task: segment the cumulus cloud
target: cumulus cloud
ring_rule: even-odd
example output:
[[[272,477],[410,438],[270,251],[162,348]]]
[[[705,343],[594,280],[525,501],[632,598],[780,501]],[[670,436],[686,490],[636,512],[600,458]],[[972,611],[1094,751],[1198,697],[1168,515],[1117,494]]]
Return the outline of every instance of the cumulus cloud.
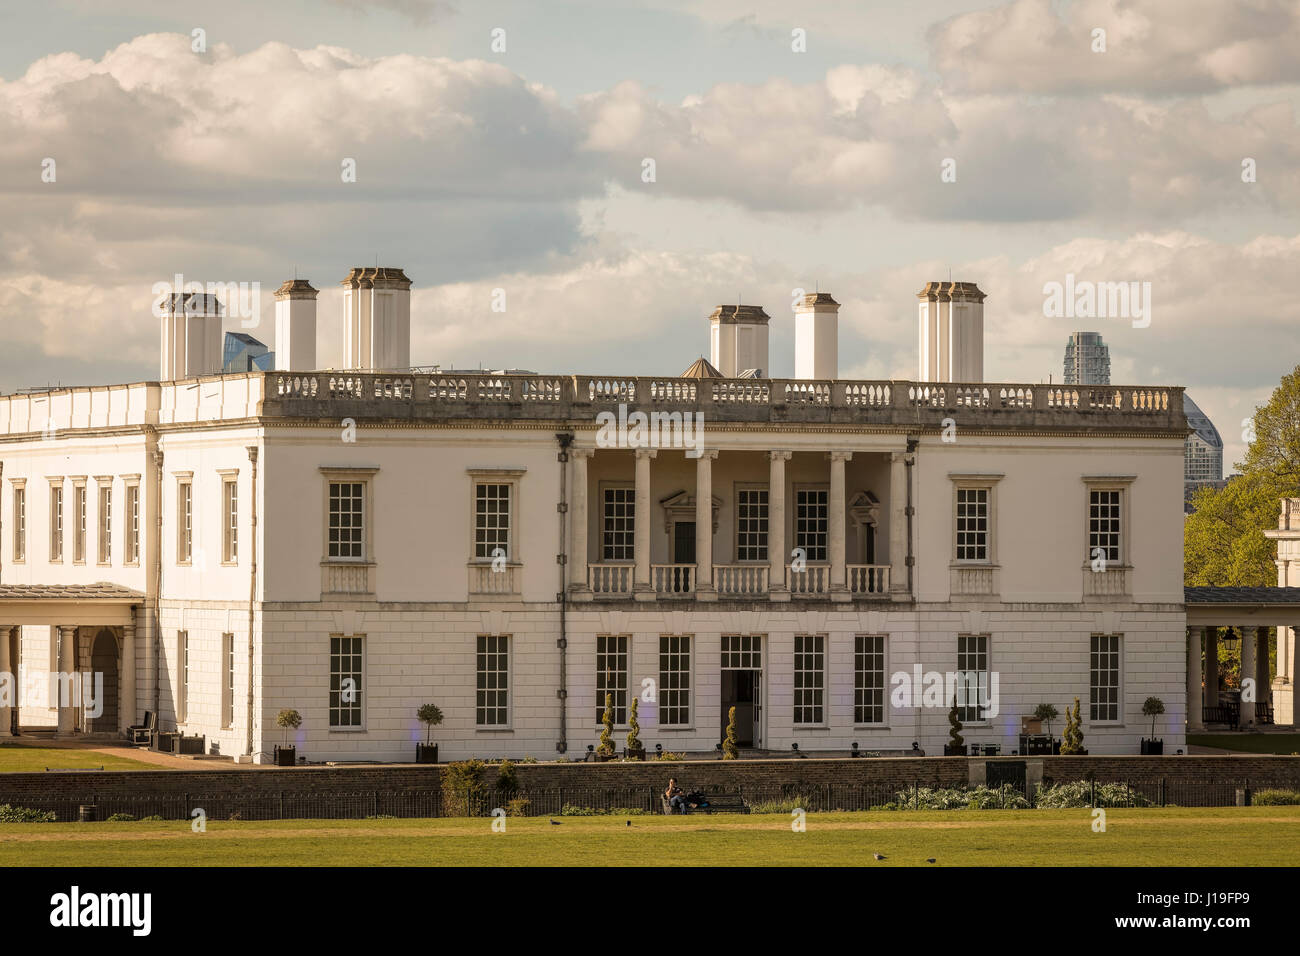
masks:
[[[1011,0],[1000,5],[952,17],[933,26],[929,32],[933,62],[950,90],[969,93],[1006,92],[1073,95],[1114,91],[1162,95],[1210,92],[1238,85],[1300,82],[1300,0],[1080,0],[1064,5],[1045,0]],[[1093,30],[1105,30],[1105,52],[1094,52]]]

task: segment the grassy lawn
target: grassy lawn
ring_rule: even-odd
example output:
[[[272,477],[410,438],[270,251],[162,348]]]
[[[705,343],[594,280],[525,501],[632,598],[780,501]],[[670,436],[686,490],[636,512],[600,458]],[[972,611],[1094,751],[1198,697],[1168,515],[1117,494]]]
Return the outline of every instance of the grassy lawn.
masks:
[[[1188,744],[1250,753],[1291,755],[1300,753],[1300,733],[1270,733],[1258,734],[1188,735],[1187,740]]]
[[[665,817],[621,817],[564,817],[556,827],[546,817],[507,819],[507,833],[492,833],[490,819],[209,822],[206,833],[192,833],[189,823],[0,824],[0,866],[390,865],[593,866],[823,865],[926,866],[926,857],[935,857],[938,865],[1003,866],[1007,865],[1194,866],[1222,863],[1228,847],[1233,865],[1300,865],[1300,807],[1114,809],[1107,811],[1107,832],[1093,833],[1090,810],[897,812],[808,814],[806,833],[793,833],[788,815]],[[873,852],[888,857],[875,862]]]
[[[122,757],[83,749],[31,747],[13,744],[0,744],[0,772],[41,772],[47,768],[58,769],[88,769],[101,767],[105,770],[117,770],[164,769],[153,765]]]

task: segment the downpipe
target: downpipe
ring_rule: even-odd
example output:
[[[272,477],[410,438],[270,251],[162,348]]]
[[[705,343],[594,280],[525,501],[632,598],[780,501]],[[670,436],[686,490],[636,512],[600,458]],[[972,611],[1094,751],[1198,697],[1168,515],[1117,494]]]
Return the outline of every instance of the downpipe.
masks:
[[[567,701],[567,530],[568,521],[567,484],[568,451],[574,440],[573,432],[556,433],[559,450],[557,457],[559,464],[559,482],[560,496],[557,504],[558,524],[558,544],[557,561],[559,580],[557,596],[560,612],[557,645],[559,652],[559,685],[557,691],[559,706],[559,732],[556,747],[557,754],[567,753],[567,727],[566,723]]]

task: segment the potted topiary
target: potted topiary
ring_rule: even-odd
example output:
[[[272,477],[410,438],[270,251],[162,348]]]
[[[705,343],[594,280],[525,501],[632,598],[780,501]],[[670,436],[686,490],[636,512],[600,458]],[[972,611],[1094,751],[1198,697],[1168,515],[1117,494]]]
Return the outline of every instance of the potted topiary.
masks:
[[[1086,755],[1087,751],[1082,747],[1083,737],[1081,723],[1079,698],[1075,697],[1073,709],[1067,707],[1066,718],[1066,727],[1063,733],[1063,740],[1059,751],[1061,755]]]
[[[966,755],[967,749],[960,731],[964,728],[958,717],[957,697],[954,695],[954,703],[948,714],[950,726],[950,741],[944,745],[944,755]]]
[[[627,745],[626,754],[628,759],[645,761],[646,753],[643,743],[639,740],[639,724],[637,715],[639,698],[634,695],[629,703],[629,731],[626,738]]]
[[[596,750],[597,761],[607,761],[615,758],[615,750],[612,736],[614,725],[613,700],[611,693],[606,693],[605,706],[602,716],[603,727]]]
[[[722,746],[722,759],[735,759],[739,757],[736,723],[736,709],[733,705],[728,711],[728,721]]]
[[[424,744],[417,743],[416,762],[422,764],[436,764],[438,760],[438,745],[430,743],[431,730],[432,726],[439,725],[443,720],[443,714],[437,705],[429,703],[419,707],[417,711],[417,720],[426,726],[426,740]]]
[[[1047,724],[1047,735],[1051,738],[1052,732],[1051,722],[1060,717],[1059,713],[1055,706],[1049,703],[1040,703],[1034,711],[1033,719]]]
[[[291,767],[296,765],[296,746],[288,746],[289,730],[296,730],[301,726],[302,718],[298,711],[291,709],[282,709],[279,713],[276,720],[277,726],[283,729],[285,744],[274,748],[274,762],[277,767]]]
[[[1146,698],[1142,710],[1143,714],[1152,718],[1152,725],[1151,738],[1140,740],[1140,753],[1148,755],[1163,755],[1163,740],[1155,738],[1154,734],[1156,718],[1165,713],[1165,707],[1161,699],[1155,696]]]

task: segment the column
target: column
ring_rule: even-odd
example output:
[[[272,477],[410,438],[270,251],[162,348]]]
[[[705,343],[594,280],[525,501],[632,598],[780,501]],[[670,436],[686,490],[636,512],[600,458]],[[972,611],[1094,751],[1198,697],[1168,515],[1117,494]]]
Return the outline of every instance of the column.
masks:
[[[1205,629],[1205,650],[1203,707],[1215,707],[1219,706],[1218,683],[1218,627],[1210,627]]]
[[[889,529],[890,595],[895,600],[906,600],[910,597],[907,576],[907,472],[905,452],[892,452],[891,457],[890,488],[890,525]]]
[[[75,711],[79,702],[73,698],[73,676],[76,670],[75,655],[76,626],[58,626],[59,642],[59,672],[58,679],[52,681],[52,692],[56,695],[52,702],[57,708],[57,731],[60,736],[71,735],[75,729]],[[65,690],[69,698],[66,702],[58,695]]]
[[[1269,659],[1268,627],[1257,627],[1256,632],[1257,645],[1256,650],[1256,666],[1257,702],[1267,704],[1271,703],[1271,679]]]
[[[10,656],[10,640],[11,626],[0,625],[0,680],[8,681],[8,686],[0,691],[4,696],[0,701],[0,737],[11,737],[11,711],[10,701],[16,706],[18,702],[19,689],[16,671]]]
[[[657,449],[637,448],[635,454],[634,570],[634,597],[638,600],[655,600],[655,594],[651,580],[650,557],[650,534],[652,521],[650,498],[650,463],[657,453]]]
[[[129,727],[137,722],[136,669],[136,627],[134,621],[123,626],[120,662],[120,691],[118,704],[119,730],[125,734]]]
[[[570,448],[569,454],[573,463],[573,485],[571,495],[571,531],[572,541],[569,556],[569,589],[573,598],[579,600],[591,600],[592,592],[589,584],[588,555],[589,506],[588,501],[588,462],[594,454],[593,449]]]
[[[852,596],[847,587],[845,563],[847,510],[846,503],[846,462],[852,458],[852,452],[834,451],[829,453],[830,463],[830,473],[828,511],[828,549],[830,553],[830,574],[829,591],[833,601],[850,601]]]
[[[790,601],[790,594],[786,581],[786,564],[787,560],[785,496],[786,487],[785,464],[791,457],[791,451],[770,451],[769,455],[770,461],[768,512],[769,596],[771,601]]]
[[[695,587],[697,599],[705,601],[717,601],[713,578],[713,525],[711,463],[719,455],[717,450],[702,450],[697,461],[696,490],[696,578]]]
[[[1202,706],[1202,641],[1205,631],[1203,627],[1188,627],[1187,632],[1187,661],[1186,684],[1187,714],[1187,732],[1198,731],[1204,729]]]
[[[1245,728],[1254,724],[1255,710],[1255,703],[1259,698],[1260,691],[1257,685],[1249,701],[1244,691],[1246,679],[1254,679],[1256,672],[1256,647],[1255,628],[1241,627],[1239,631],[1240,641],[1240,685],[1243,690],[1240,707],[1240,725]]]

